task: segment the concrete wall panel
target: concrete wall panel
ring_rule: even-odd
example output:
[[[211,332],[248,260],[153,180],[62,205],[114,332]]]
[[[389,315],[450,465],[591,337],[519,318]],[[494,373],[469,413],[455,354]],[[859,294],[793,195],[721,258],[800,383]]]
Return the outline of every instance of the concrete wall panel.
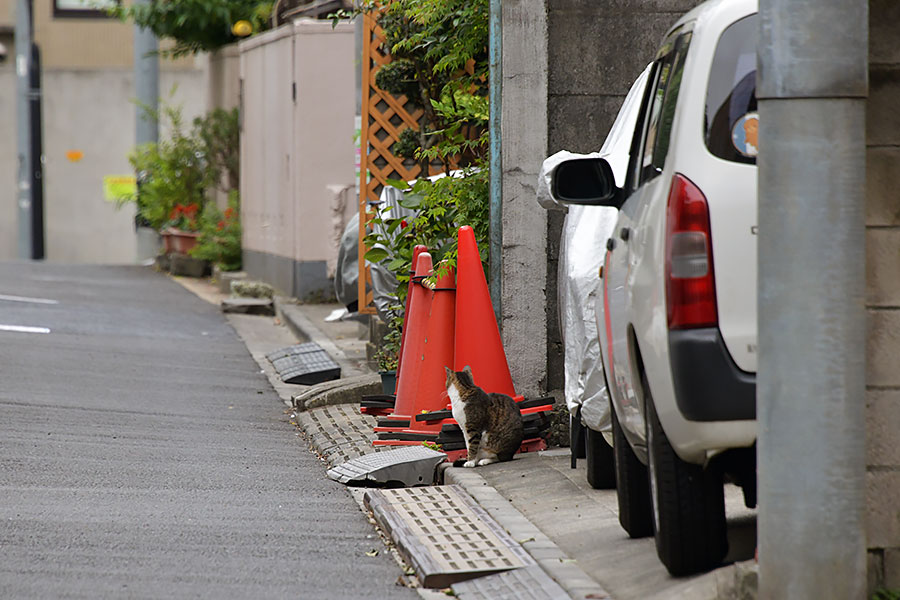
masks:
[[[900,193],[900,120],[897,109],[900,98],[900,3],[890,0],[869,0],[869,70],[870,92],[867,108],[867,298],[868,308],[866,421],[867,425],[867,543],[870,550],[870,581],[893,589],[900,588],[900,448],[900,378],[896,359],[900,345]]]
[[[134,146],[135,112],[132,71],[120,69],[87,70],[47,69],[43,73],[44,179],[46,259],[53,262],[128,264],[135,262],[136,254],[132,206],[117,210],[103,196],[103,176],[134,174],[127,158]],[[10,84],[1,88],[11,93],[0,92],[0,132],[6,132],[0,154],[0,186],[13,191],[16,185],[15,86],[11,72],[5,70],[2,76]],[[166,94],[177,82],[177,92],[170,102],[183,105],[186,123],[201,112],[205,104],[201,71],[163,71],[160,76],[160,88]],[[9,202],[0,207],[0,260],[17,257],[17,215],[14,203]],[[68,150],[80,150],[84,157],[75,163],[66,158]]]
[[[867,462],[870,466],[881,467],[895,467],[900,464],[900,390],[873,390],[868,392],[866,404],[867,410],[866,418],[867,424]],[[900,493],[894,497],[900,498]]]
[[[866,494],[867,502],[866,529],[867,541],[869,548],[896,548],[897,541],[900,537],[900,510],[898,510],[897,500],[900,496],[900,470],[870,470],[866,476]],[[895,578],[897,574],[893,572],[884,574],[888,577]]]
[[[873,65],[870,69],[870,92],[867,109],[867,138],[870,146],[900,146],[900,113],[897,109],[897,100],[900,96],[900,64],[892,65]]]
[[[868,226],[900,226],[900,191],[898,191],[898,170],[900,170],[900,145],[896,146],[869,147],[867,151],[867,209],[866,221]]]
[[[900,248],[900,227],[896,228],[886,228],[868,229],[866,236],[867,270],[867,282],[866,301],[869,306],[890,307],[900,306]],[[900,421],[898,421],[898,429],[900,429]]]

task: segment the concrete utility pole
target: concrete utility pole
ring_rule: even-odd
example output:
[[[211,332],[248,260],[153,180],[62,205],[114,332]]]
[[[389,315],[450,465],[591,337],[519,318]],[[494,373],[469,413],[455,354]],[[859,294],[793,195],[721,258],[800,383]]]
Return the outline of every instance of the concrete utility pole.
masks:
[[[158,143],[159,131],[157,115],[159,104],[159,78],[158,43],[155,34],[149,29],[143,28],[136,24],[134,28],[133,54],[135,93],[137,103],[135,117],[135,145],[151,142]],[[158,235],[142,224],[141,216],[137,215],[135,220],[136,240],[136,262],[148,261],[156,257],[158,250]],[[135,3],[149,3],[149,0],[135,0]]]
[[[137,145],[144,143],[158,141],[158,122],[154,115],[158,110],[159,88],[158,57],[156,53],[158,49],[158,43],[155,34],[150,30],[135,24],[134,29],[134,70],[135,94],[138,105],[136,109],[136,132],[135,141]],[[149,0],[135,0],[135,4],[149,4]],[[148,114],[145,108],[151,109],[152,114]]]
[[[489,78],[490,84],[489,101],[490,173],[490,206],[489,227],[490,279],[489,286],[494,312],[498,325],[502,328],[501,309],[502,277],[502,170],[501,147],[502,51],[502,16],[500,0],[489,0]]]
[[[864,237],[868,15],[868,0],[760,0],[760,35],[758,55],[758,89],[760,124],[758,212],[759,321],[758,412],[760,598],[819,598],[864,599],[866,594],[865,489],[865,241]]]
[[[17,151],[18,163],[17,184],[18,256],[22,259],[32,259],[32,221],[33,199],[32,176],[32,143],[30,89],[30,77],[32,61],[32,21],[30,0],[17,0],[16,9],[15,42],[15,61],[17,88],[16,101],[17,123]]]

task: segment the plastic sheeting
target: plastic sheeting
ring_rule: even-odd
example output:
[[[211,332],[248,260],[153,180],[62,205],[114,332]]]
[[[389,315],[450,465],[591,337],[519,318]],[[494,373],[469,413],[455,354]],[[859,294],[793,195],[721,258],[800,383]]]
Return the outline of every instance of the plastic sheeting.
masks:
[[[649,66],[637,79],[630,90],[600,152],[585,155],[562,151],[544,160],[539,176],[537,198],[540,205],[548,209],[567,209],[561,237],[558,276],[559,315],[564,347],[565,399],[571,414],[576,414],[580,406],[581,421],[593,431],[610,431],[609,399],[606,387],[598,335],[603,322],[602,288],[599,273],[606,251],[605,245],[615,226],[618,212],[615,208],[561,204],[552,195],[552,177],[559,164],[570,159],[600,157],[610,162],[618,187],[624,185],[631,140],[649,70]]]
[[[359,217],[357,213],[348,223],[342,235],[337,261],[335,283],[335,293],[339,302],[348,306],[357,301],[359,269],[358,262],[358,237]],[[367,261],[371,275],[374,304],[379,316],[383,321],[388,322],[390,305],[396,301],[393,296],[398,284],[396,277],[382,263],[372,263]],[[402,207],[399,202],[405,192],[390,186],[384,186],[380,196],[380,207],[387,210],[382,213],[383,218],[406,218],[411,221],[415,216],[415,211]]]

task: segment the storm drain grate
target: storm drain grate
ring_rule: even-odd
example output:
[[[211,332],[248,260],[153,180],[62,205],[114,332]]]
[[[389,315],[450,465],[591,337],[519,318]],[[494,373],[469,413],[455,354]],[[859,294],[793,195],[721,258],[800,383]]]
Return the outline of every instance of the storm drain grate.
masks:
[[[341,368],[319,345],[313,342],[308,342],[281,349],[266,355],[284,383],[294,384],[311,385],[340,378]]]
[[[330,478],[343,483],[354,483],[375,482],[380,483],[399,482],[406,486],[431,485],[434,481],[435,467],[446,460],[446,454],[420,446],[409,446],[378,453],[368,454],[348,461],[329,470],[327,474]]]
[[[474,579],[454,584],[452,588],[455,596],[461,600],[570,600],[570,595],[554,581],[538,566],[531,566]]]
[[[366,503],[380,525],[390,533],[392,539],[413,567],[424,586],[442,588],[457,582],[493,573],[535,564],[533,560],[460,486],[433,486],[435,487],[368,491],[365,497]]]

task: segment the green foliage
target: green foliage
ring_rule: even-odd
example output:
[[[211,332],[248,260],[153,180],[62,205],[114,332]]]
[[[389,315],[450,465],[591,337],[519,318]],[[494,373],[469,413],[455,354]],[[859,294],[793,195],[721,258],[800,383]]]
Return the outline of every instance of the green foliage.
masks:
[[[489,149],[487,84],[489,7],[487,0],[393,0],[382,8],[375,1],[367,0],[356,10],[374,16],[384,32],[384,45],[393,60],[376,74],[376,85],[392,93],[405,95],[425,109],[420,131],[405,129],[391,150],[399,156],[417,158],[424,174],[437,164],[449,176],[432,181],[421,178],[410,186],[403,182],[389,183],[407,192],[400,204],[416,211],[416,217],[407,222],[382,212],[377,213],[366,241],[368,249],[366,259],[372,262],[382,262],[399,279],[398,299],[404,299],[415,244],[426,244],[436,263],[454,267],[456,258],[456,232],[459,226],[470,225],[474,229],[483,261],[487,261],[489,213],[488,153]]]
[[[240,155],[240,136],[239,113],[237,108],[229,110],[216,108],[204,117],[195,118],[193,123],[195,134],[202,146],[210,168],[209,178],[212,185],[225,192],[239,189]]]
[[[874,592],[871,600],[900,600],[900,590],[893,590],[884,588],[880,588]]]
[[[390,307],[390,315],[388,321],[388,331],[382,339],[378,349],[374,355],[379,371],[394,371],[398,368],[400,346],[402,335],[401,331],[403,319],[401,306],[397,305]]]
[[[124,197],[116,201],[118,207],[130,203],[135,203],[139,214],[148,222],[149,226],[159,230],[184,215],[176,213],[176,205],[187,206],[196,205],[195,213],[201,212],[206,202],[205,191],[209,183],[208,163],[202,147],[194,135],[185,131],[180,107],[165,104],[157,117],[170,121],[170,137],[157,143],[148,143],[137,147],[128,158],[138,177],[138,192],[133,196]]]
[[[239,126],[237,109],[229,111],[215,109],[203,117],[194,118],[190,132],[186,132],[180,107],[164,104],[159,115],[170,124],[170,136],[158,143],[143,144],[130,154],[129,160],[137,173],[140,183],[137,194],[117,200],[118,207],[134,202],[140,217],[151,227],[158,230],[170,227],[187,231],[199,231],[198,245],[190,252],[194,257],[209,260],[225,271],[236,270],[241,267],[241,227],[239,213]],[[228,208],[223,212],[218,209],[209,193],[217,189],[228,193]]]
[[[240,269],[242,265],[241,228],[239,209],[239,196],[237,190],[232,190],[229,194],[229,206],[223,213],[211,202],[205,208],[200,219],[201,224],[200,233],[197,244],[190,252],[193,257],[208,260],[223,271],[235,271]]]
[[[270,1],[248,0],[152,0],[148,3],[134,4],[120,4],[108,10],[109,14],[118,18],[148,28],[161,39],[171,39],[175,41],[174,48],[164,53],[175,57],[204,51],[211,51],[238,40],[232,32],[232,25],[241,19],[250,22],[254,33],[268,28],[268,20],[274,3]]]

